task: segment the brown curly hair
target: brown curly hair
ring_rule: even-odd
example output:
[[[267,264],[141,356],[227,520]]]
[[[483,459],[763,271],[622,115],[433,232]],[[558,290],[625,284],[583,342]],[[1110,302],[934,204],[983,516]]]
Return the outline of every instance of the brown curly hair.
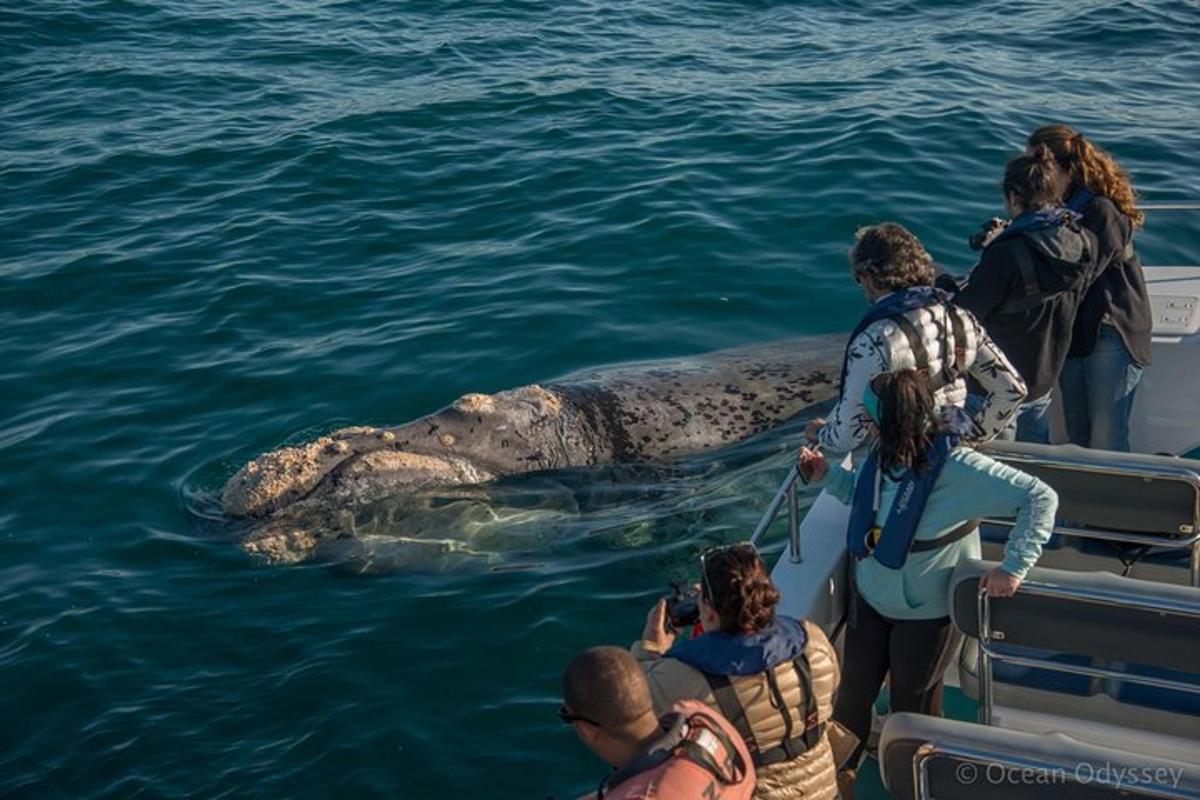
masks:
[[[1144,213],[1137,208],[1137,195],[1127,173],[1112,156],[1069,126],[1062,124],[1051,124],[1039,128],[1028,136],[1027,144],[1032,148],[1043,144],[1052,152],[1060,167],[1067,172],[1073,181],[1095,193],[1106,197],[1139,228],[1144,225]]]
[[[869,276],[877,287],[890,291],[894,291],[916,286],[932,286],[935,276],[932,258],[914,234],[897,223],[887,222],[876,225],[860,228],[855,235],[855,241],[848,253],[855,279],[860,282]]]
[[[753,545],[746,543],[715,550],[704,558],[702,588],[704,599],[720,616],[720,631],[733,635],[759,632],[774,623],[775,607],[782,596],[771,580],[770,573]]]
[[[1061,203],[1069,187],[1069,179],[1064,170],[1060,168],[1051,150],[1043,145],[1037,145],[1032,154],[1016,156],[1007,163],[1001,187],[1006,195],[1015,195],[1026,211]]]

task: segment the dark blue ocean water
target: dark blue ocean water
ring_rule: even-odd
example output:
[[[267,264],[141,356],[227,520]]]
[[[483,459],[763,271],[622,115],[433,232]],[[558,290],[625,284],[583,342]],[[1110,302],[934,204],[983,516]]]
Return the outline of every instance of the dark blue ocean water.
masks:
[[[630,642],[664,580],[685,575],[702,543],[743,537],[783,471],[777,443],[699,465],[685,477],[577,476],[567,501],[537,485],[497,506],[494,520],[448,523],[445,535],[465,552],[408,556],[395,550],[366,576],[357,564],[268,567],[250,561],[214,514],[215,492],[239,465],[264,450],[348,423],[401,423],[471,391],[490,391],[589,367],[850,327],[862,307],[843,255],[856,226],[890,217],[911,226],[945,265],[969,267],[965,236],[1001,207],[997,184],[1004,162],[1034,125],[1066,120],[1114,151],[1151,202],[1200,195],[1200,9],[1192,2],[979,3],[847,2],[346,2],[8,0],[0,11],[0,618],[0,797],[568,797],[590,788],[603,769],[555,718],[560,668],[583,645]],[[1147,263],[1195,263],[1200,222],[1153,214],[1139,245]]]

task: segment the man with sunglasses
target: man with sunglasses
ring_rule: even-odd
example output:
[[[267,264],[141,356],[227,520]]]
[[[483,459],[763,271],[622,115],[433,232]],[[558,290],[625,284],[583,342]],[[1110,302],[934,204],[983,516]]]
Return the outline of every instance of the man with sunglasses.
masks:
[[[563,677],[563,702],[558,714],[593,752],[616,768],[601,783],[595,797],[628,800],[750,800],[755,786],[755,769],[745,743],[730,723],[705,704],[690,700],[677,703],[661,718],[655,713],[647,681],[638,663],[628,651],[615,647],[595,647],[581,653],[568,665]]]

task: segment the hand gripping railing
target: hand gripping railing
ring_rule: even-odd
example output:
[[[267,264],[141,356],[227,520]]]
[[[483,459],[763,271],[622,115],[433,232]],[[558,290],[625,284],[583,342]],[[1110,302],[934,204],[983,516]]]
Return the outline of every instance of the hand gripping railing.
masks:
[[[800,538],[800,520],[798,506],[798,490],[797,486],[800,476],[798,467],[793,465],[761,518],[750,540],[756,548],[771,525],[776,519],[785,500],[788,506],[789,558],[792,563],[800,563],[802,560]]]
[[[992,662],[1004,662],[1020,666],[1099,678],[1111,679],[1153,687],[1200,694],[1200,685],[1171,679],[1137,675],[1105,668],[1077,665],[1069,665],[1040,658],[1001,653],[994,649],[993,640],[1003,640],[1004,635],[992,632],[991,605],[986,589],[980,588],[977,597],[977,610],[979,626],[979,659],[978,663],[980,722],[991,725],[994,705]],[[1112,607],[1133,607],[1165,615],[1200,619],[1200,606],[1190,602],[1143,598],[1113,590],[1069,588],[1054,584],[1031,580],[1021,584],[1017,594],[1069,600]]]

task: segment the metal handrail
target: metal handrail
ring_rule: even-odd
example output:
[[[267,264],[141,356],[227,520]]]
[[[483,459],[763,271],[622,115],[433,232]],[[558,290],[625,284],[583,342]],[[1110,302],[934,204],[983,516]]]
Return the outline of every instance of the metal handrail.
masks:
[[[1135,684],[1200,694],[1200,685],[1171,679],[1136,675],[1098,667],[1064,664],[1047,660],[998,652],[991,647],[994,636],[991,625],[991,604],[986,589],[981,587],[977,595],[977,614],[979,618],[979,659],[978,666],[980,722],[989,726],[992,722],[994,699],[992,662],[997,661],[1063,673],[1118,680]],[[1164,614],[1200,619],[1200,604],[1158,599],[1154,600],[1110,590],[1088,590],[1074,589],[1033,580],[1021,584],[1017,594],[1069,600],[1106,606],[1132,608]]]
[[[1136,206],[1141,210],[1164,211],[1193,210],[1200,210],[1200,202],[1188,202],[1172,203],[1169,202],[1165,203],[1141,203]]]
[[[988,452],[991,456],[1016,467],[1032,466],[1083,473],[1131,478],[1169,480],[1186,484],[1194,490],[1192,514],[1193,522],[1189,529],[1160,535],[1114,531],[1102,528],[1080,528],[1069,526],[1056,526],[1053,532],[1070,537],[1160,547],[1166,549],[1190,550],[1189,567],[1189,580],[1192,586],[1200,586],[1200,473],[1193,469],[1179,464],[1136,464],[1124,465],[1098,464],[1094,459],[1097,451],[1082,449],[1075,453]],[[1010,527],[1015,524],[1013,520],[988,518],[986,523]],[[1182,534],[1184,538],[1168,538]]]
[[[789,558],[792,563],[800,563],[802,560],[800,538],[800,521],[798,507],[798,493],[797,484],[801,476],[797,465],[793,464],[761,518],[749,542],[757,548],[766,531],[776,519],[785,500],[788,506],[789,548]]]

